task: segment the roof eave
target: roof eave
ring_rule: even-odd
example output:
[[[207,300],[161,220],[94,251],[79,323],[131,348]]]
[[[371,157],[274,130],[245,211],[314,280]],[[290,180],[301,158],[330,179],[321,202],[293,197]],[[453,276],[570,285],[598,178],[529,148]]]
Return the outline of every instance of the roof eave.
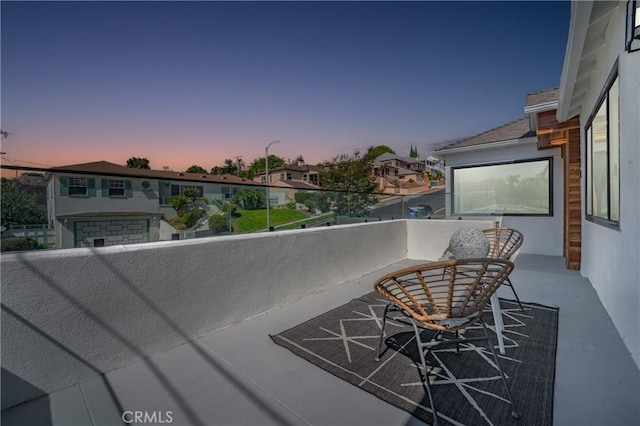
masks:
[[[580,64],[590,20],[591,13],[593,5],[593,1],[571,2],[571,18],[568,38],[559,89],[559,97],[556,118],[560,123],[570,118],[568,113],[571,109],[575,85],[579,71]]]
[[[505,146],[514,145],[524,143],[536,143],[538,139],[534,136],[527,136],[529,137],[487,143],[453,148],[448,148],[442,149],[437,151],[439,155],[445,155],[455,153],[478,150],[495,148],[499,148]]]
[[[524,113],[527,114],[531,114],[544,111],[555,109],[558,107],[558,100],[553,100],[555,101],[551,101],[534,105],[524,107]]]

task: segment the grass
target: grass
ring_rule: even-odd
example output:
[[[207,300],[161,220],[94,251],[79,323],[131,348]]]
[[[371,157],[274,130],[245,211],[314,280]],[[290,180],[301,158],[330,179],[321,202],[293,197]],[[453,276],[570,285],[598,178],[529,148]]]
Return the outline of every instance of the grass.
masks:
[[[233,222],[234,233],[245,233],[260,230],[266,228],[266,209],[261,209],[257,210],[238,210],[241,216],[235,219]],[[280,209],[270,209],[270,221],[272,226],[298,220],[305,219],[307,216],[303,213],[296,210]]]

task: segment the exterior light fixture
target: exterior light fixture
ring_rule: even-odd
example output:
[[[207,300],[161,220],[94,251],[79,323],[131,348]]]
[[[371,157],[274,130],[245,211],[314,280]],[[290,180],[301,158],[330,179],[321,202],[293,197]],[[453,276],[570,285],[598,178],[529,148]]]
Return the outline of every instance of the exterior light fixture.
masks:
[[[632,52],[640,50],[640,1],[636,0],[629,0],[627,3],[627,16],[626,27],[625,50],[628,52]]]
[[[270,181],[269,177],[268,158],[269,156],[268,151],[270,146],[276,143],[278,143],[281,141],[274,141],[266,146],[265,151],[265,166],[266,188],[266,207],[267,205],[266,213],[266,217],[267,231],[270,231],[270,198],[269,189]]]

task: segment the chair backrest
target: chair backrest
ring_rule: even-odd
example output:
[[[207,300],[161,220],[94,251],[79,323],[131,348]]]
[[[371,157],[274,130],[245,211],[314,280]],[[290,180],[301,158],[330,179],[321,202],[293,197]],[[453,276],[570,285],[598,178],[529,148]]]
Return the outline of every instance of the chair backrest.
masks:
[[[505,259],[483,258],[481,259],[458,259],[433,262],[403,269],[386,275],[375,282],[374,289],[428,328],[453,331],[466,327],[477,321],[487,302],[513,269],[513,263]]]
[[[491,228],[481,231],[488,237],[490,244],[490,250],[488,256],[489,257],[504,259],[513,261],[518,251],[522,245],[524,237],[522,233],[515,229],[498,227],[500,228]]]

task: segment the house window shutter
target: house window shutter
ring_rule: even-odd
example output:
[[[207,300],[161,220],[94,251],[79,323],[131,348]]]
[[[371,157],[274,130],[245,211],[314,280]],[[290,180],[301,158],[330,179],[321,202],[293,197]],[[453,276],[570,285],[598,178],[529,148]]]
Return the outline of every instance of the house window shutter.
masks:
[[[87,195],[90,197],[94,197],[96,196],[95,179],[93,178],[88,178],[87,181]]]
[[[101,179],[101,193],[102,197],[108,197],[109,195],[109,186],[108,179]]]
[[[130,180],[126,180],[124,181],[125,189],[125,197],[129,198],[133,196],[132,185],[131,181]]]
[[[61,177],[59,178],[60,186],[60,196],[68,196],[68,177]]]

